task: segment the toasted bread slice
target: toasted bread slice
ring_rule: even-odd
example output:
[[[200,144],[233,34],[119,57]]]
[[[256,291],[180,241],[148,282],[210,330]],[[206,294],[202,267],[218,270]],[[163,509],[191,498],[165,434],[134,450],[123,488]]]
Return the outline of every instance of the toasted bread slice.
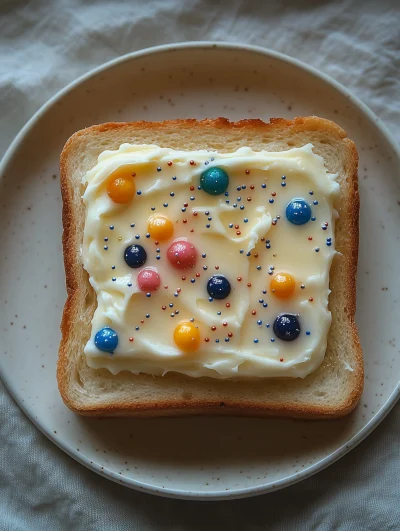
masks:
[[[272,119],[269,124],[258,120],[245,120],[234,123],[222,118],[211,120],[181,120],[160,122],[108,123],[91,127],[77,132],[66,143],[61,156],[61,184],[63,203],[63,246],[68,297],[65,306],[61,326],[62,335],[57,371],[59,388],[65,404],[75,412],[86,415],[111,416],[162,416],[204,414],[223,414],[257,416],[276,416],[311,419],[340,417],[349,413],[358,403],[363,387],[363,358],[354,318],[356,306],[356,278],[358,247],[358,225],[359,203],[357,172],[358,156],[354,143],[346,137],[346,132],[333,122],[316,117],[305,117],[292,120]],[[336,226],[336,248],[340,253],[335,256],[330,273],[330,287],[329,308],[332,314],[332,320],[325,359],[319,368],[305,378],[273,378],[238,382],[208,378],[193,378],[171,373],[159,378],[143,374],[135,375],[127,371],[114,375],[104,369],[93,369],[88,366],[83,351],[91,332],[91,322],[96,306],[96,297],[82,264],[81,249],[85,219],[85,207],[81,198],[83,191],[82,178],[97,162],[97,157],[102,151],[116,149],[124,142],[135,144],[153,144],[180,150],[210,149],[230,153],[245,145],[255,150],[282,151],[312,143],[315,153],[324,158],[328,172],[339,174],[340,196],[336,206],[339,216]]]

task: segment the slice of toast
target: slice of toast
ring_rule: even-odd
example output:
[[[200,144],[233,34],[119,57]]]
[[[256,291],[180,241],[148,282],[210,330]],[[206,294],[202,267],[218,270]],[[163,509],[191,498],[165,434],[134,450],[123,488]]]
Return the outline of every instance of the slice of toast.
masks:
[[[354,144],[340,127],[333,122],[316,117],[305,117],[292,120],[272,119],[269,124],[256,119],[232,123],[223,118],[212,120],[181,120],[161,122],[108,123],[91,127],[77,132],[67,142],[61,155],[61,186],[63,202],[63,247],[68,297],[65,306],[61,326],[62,335],[57,371],[59,389],[65,404],[75,412],[86,415],[111,416],[162,416],[204,414],[223,414],[257,416],[276,416],[311,419],[340,417],[349,413],[358,403],[363,387],[363,358],[355,322],[359,200],[357,175],[358,155]],[[105,150],[116,150],[122,143],[153,144],[179,150],[211,149],[221,152],[232,152],[245,145],[256,151],[282,151],[312,143],[314,153],[323,157],[327,170],[338,175],[340,195],[335,206],[339,213],[335,233],[337,253],[331,266],[329,306],[332,318],[325,358],[319,368],[304,378],[268,378],[255,381],[233,381],[210,378],[193,378],[170,372],[161,378],[143,374],[136,375],[126,371],[113,375],[105,369],[92,369],[87,364],[83,350],[91,334],[91,321],[97,304],[96,295],[83,268],[81,250],[85,219],[85,206],[81,198],[84,191],[82,180],[88,170],[96,165],[98,155]]]

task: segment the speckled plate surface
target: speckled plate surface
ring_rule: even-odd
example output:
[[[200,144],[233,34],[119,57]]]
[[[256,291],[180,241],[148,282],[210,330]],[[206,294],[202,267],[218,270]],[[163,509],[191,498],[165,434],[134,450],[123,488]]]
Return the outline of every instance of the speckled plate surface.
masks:
[[[172,497],[206,499],[242,497],[276,490],[305,478],[340,458],[375,428],[395,403],[399,393],[400,358],[398,347],[400,343],[399,310],[400,277],[397,266],[400,252],[400,222],[399,155],[391,138],[375,116],[342,87],[292,59],[263,49],[225,44],[194,43],[154,48],[122,57],[81,78],[54,97],[32,119],[14,141],[1,164],[1,268],[2,330],[1,375],[16,400],[33,422],[56,444],[81,463],[108,478],[133,488]],[[144,420],[97,420],[77,417],[64,406],[58,393],[55,374],[61,314],[65,298],[64,275],[61,245],[61,205],[58,164],[59,154],[67,138],[79,128],[106,121],[153,120],[226,116],[231,119],[258,117],[267,120],[272,116],[290,117],[313,114],[335,120],[344,128],[359,148],[361,209],[357,320],[365,356],[365,389],[359,408],[349,417],[341,421],[317,422],[225,418],[203,418]]]

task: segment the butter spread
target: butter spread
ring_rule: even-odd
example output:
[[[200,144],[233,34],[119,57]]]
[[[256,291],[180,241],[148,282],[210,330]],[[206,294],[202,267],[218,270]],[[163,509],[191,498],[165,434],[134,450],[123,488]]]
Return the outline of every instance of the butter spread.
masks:
[[[187,152],[150,145],[122,144],[117,151],[104,151],[98,158],[98,164],[84,176],[86,215],[82,252],[83,264],[97,297],[97,305],[92,322],[91,336],[84,350],[88,365],[93,368],[105,368],[115,375],[123,370],[161,376],[172,371],[194,377],[224,378],[233,380],[266,377],[304,377],[316,369],[324,358],[331,318],[328,306],[330,265],[334,254],[334,225],[336,214],[332,205],[339,188],[335,175],[328,174],[322,158],[313,153],[311,144],[281,152],[254,151],[245,146],[230,154],[204,150]],[[146,251],[146,267],[158,272],[161,287],[149,293],[140,290],[137,276],[143,268],[130,268],[123,256],[126,248],[139,243]],[[107,193],[107,182],[111,174],[124,166],[135,179],[135,195],[128,204],[115,203]],[[185,270],[173,267],[167,258],[167,250],[176,239],[189,241],[197,253],[196,266]],[[200,331],[200,347],[194,352],[182,352],[174,342],[174,329],[183,320],[191,321]],[[224,193],[213,195],[199,188],[202,172],[213,167],[223,169],[229,177],[229,185]],[[300,325],[300,335],[293,341],[284,341],[274,334],[274,321],[281,313],[297,315]],[[148,219],[155,214],[166,216],[173,224],[173,235],[166,241],[155,241],[148,232]],[[286,216],[286,207],[293,198],[303,198],[311,209],[311,220],[301,225],[290,223]],[[210,277],[217,274],[227,278],[231,287],[230,297],[220,300],[208,296],[206,287]],[[270,289],[272,278],[283,271],[295,279],[295,289],[289,297],[277,297]],[[118,336],[118,345],[111,354],[100,350],[95,343],[96,332],[109,326]]]

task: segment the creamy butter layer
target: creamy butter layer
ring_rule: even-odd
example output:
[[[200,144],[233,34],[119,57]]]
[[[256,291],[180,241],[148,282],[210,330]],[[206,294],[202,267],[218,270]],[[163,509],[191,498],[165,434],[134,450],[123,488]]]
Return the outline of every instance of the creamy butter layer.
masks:
[[[327,172],[322,158],[313,153],[311,144],[281,152],[256,152],[245,146],[233,153],[221,153],[203,150],[187,152],[150,145],[122,145],[115,151],[105,151],[99,156],[97,165],[84,176],[86,215],[82,252],[83,263],[97,297],[97,306],[92,322],[92,334],[84,350],[89,367],[107,369],[114,374],[124,370],[161,376],[171,371],[191,376],[232,379],[270,377],[304,377],[316,369],[324,358],[331,319],[328,309],[329,271],[334,253],[334,198],[339,189],[335,176]],[[137,276],[141,269],[131,269],[124,260],[124,250],[131,244],[141,244],[147,251],[146,267],[156,268],[161,278],[161,287],[149,296],[138,288]],[[118,167],[132,165],[137,193],[128,205],[113,203],[106,191],[107,179]],[[176,238],[185,238],[197,248],[198,258],[195,268],[183,271],[173,268],[166,258],[167,249]],[[200,328],[201,346],[196,352],[186,353],[179,350],[173,340],[174,329],[180,321],[191,319]],[[225,169],[229,177],[229,186],[226,193],[214,196],[198,189],[201,173],[213,166]],[[174,233],[169,241],[157,243],[146,236],[148,219],[156,213],[164,214],[174,222]],[[274,319],[281,313],[297,314],[302,331],[295,341],[284,341],[276,337],[273,330]],[[294,225],[286,219],[286,208],[291,199],[305,198],[311,207],[312,219],[304,225]],[[279,272],[290,273],[297,283],[292,297],[278,299],[270,290],[271,278]],[[233,288],[228,299],[210,301],[206,288],[208,278],[217,273],[226,277]],[[94,343],[95,333],[103,327],[110,327],[118,334],[118,346],[112,354],[98,350]]]

